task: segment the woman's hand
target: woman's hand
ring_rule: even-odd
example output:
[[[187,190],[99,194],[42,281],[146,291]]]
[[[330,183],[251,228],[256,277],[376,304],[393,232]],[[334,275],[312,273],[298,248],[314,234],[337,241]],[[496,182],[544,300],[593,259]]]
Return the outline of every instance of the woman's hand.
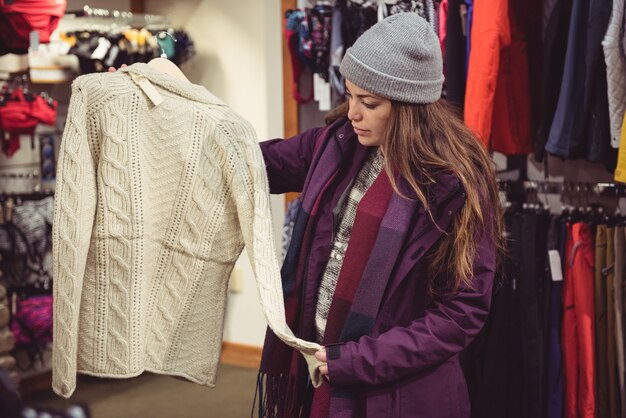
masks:
[[[325,377],[329,380],[328,372],[327,357],[326,352],[324,351],[317,351],[315,354],[315,358],[319,361],[323,363],[319,368],[321,375]]]
[[[118,70],[114,67],[109,67],[108,70],[108,72],[115,72]],[[120,68],[123,68],[127,66],[126,64],[122,64]]]

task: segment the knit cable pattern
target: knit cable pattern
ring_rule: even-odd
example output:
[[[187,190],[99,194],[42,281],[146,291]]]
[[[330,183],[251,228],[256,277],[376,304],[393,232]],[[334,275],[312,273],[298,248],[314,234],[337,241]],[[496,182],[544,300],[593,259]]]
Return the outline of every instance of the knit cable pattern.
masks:
[[[54,294],[53,390],[66,398],[75,390],[77,373],[120,378],[136,376],[145,371],[180,376],[201,384],[214,386],[221,347],[228,279],[233,267],[245,244],[254,271],[260,300],[268,324],[282,340],[304,353],[315,384],[321,383],[313,353],[322,347],[296,338],[286,324],[279,269],[270,214],[269,191],[263,159],[252,126],[204,88],[174,79],[144,64],[136,64],[112,74],[95,74],[78,77],[73,84],[68,117],[60,149],[53,230]],[[155,108],[136,83],[146,77],[166,100]]]

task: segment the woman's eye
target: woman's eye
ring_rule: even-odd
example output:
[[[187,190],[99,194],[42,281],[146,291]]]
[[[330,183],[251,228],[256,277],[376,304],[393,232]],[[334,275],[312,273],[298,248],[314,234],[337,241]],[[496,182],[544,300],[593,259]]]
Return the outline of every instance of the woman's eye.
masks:
[[[363,102],[363,104],[366,108],[371,109],[372,109],[376,108],[377,104],[367,103],[368,102]]]

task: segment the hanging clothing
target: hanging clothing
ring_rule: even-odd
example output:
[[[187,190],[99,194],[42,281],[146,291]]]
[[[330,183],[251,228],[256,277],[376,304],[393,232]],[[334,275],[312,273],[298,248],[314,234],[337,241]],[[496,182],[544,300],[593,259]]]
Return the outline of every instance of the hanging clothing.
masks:
[[[539,213],[523,213],[522,218],[521,245],[523,249],[521,260],[521,271],[520,280],[517,287],[519,293],[520,335],[521,357],[521,386],[520,399],[522,417],[540,417],[542,410],[543,388],[544,352],[545,348],[543,326],[544,328],[544,295],[547,290],[546,263],[547,253],[545,249],[550,218],[547,210]]]
[[[57,27],[65,12],[67,4],[66,0],[9,0],[0,2],[0,56],[7,53],[26,54],[31,43],[30,32],[36,32],[41,43],[49,43],[51,35]]]
[[[566,58],[558,102],[546,146],[546,151],[562,158],[570,159],[581,158],[595,162],[601,162],[611,173],[615,168],[617,155],[610,145],[606,68],[603,57],[601,43],[607,28],[611,12],[610,0],[599,0],[591,2],[584,0],[574,0],[573,4],[568,36]]]
[[[461,108],[463,107],[465,94],[465,72],[466,50],[466,36],[463,31],[463,25],[461,13],[461,6],[464,0],[449,0],[448,5],[448,12],[446,16],[446,26],[444,63],[445,73],[445,85],[446,99]]]
[[[76,372],[108,377],[129,378],[146,371],[181,376],[200,384],[214,387],[221,348],[228,277],[245,244],[250,257],[264,314],[271,328],[289,345],[302,350],[313,371],[318,363],[312,356],[321,346],[296,339],[286,325],[278,263],[273,238],[265,167],[252,126],[204,88],[172,77],[146,64],[135,64],[111,74],[96,74],[79,77],[73,84],[68,117],[60,150],[53,229],[54,287],[53,390],[66,398],[76,389]],[[313,383],[319,386],[319,375],[313,375]]]
[[[542,42],[540,105],[538,120],[534,153],[536,161],[543,161],[546,152],[545,148],[556,109],[563,77],[567,45],[567,37],[571,14],[572,0],[546,0],[543,7]]]
[[[464,354],[464,368],[468,381],[472,403],[472,418],[510,418],[541,417],[544,398],[544,372],[546,361],[550,359],[544,354],[549,336],[543,325],[548,322],[548,313],[550,298],[550,283],[546,248],[550,219],[549,212],[528,212],[509,210],[505,213],[507,252],[501,275],[495,280],[499,283],[494,292],[492,310],[485,326],[479,335]]]
[[[604,279],[605,293],[607,297],[606,303],[607,309],[607,371],[608,393],[608,416],[613,417],[618,417],[619,413],[618,394],[619,390],[618,375],[617,371],[618,369],[616,353],[616,337],[615,333],[616,325],[613,288],[614,282],[615,258],[615,245],[614,241],[615,235],[615,227],[607,227],[607,234],[606,267],[603,272]]]
[[[471,49],[471,35],[473,26],[474,12],[473,0],[465,0],[466,7],[466,41],[465,68],[465,77],[467,81],[467,79],[469,68],[469,60]]]
[[[610,20],[612,0],[593,0],[589,12],[589,20],[587,26],[585,97],[584,115],[585,119],[585,127],[584,136],[589,144],[588,159],[602,163],[612,173],[616,167],[617,153],[615,148],[611,146],[611,135],[608,99],[607,68],[602,47],[602,43]]]
[[[615,264],[613,289],[615,324],[615,338],[617,369],[619,389],[619,404],[621,408],[621,413],[620,417],[626,417],[625,363],[624,336],[624,276],[626,264],[625,229],[623,226],[616,226],[614,239],[615,251]]]
[[[475,132],[483,143],[488,146],[490,142],[497,82],[500,69],[500,58],[502,50],[510,45],[511,40],[510,27],[508,17],[508,0],[498,0],[490,4],[480,3],[474,5],[474,10],[471,36],[472,42],[468,69],[464,119],[467,126]]]
[[[591,230],[588,224],[581,222],[568,226],[568,231],[565,255],[565,275],[563,297],[563,325],[562,334],[565,392],[564,409],[564,418],[595,418],[596,409],[595,332],[594,319],[594,297],[593,282],[595,261],[592,246]]]
[[[300,203],[300,199],[301,198],[297,197],[290,201],[287,208],[283,225],[282,232],[282,246],[281,261],[284,261],[291,239],[296,216]]]
[[[548,316],[545,328],[547,332],[546,347],[543,413],[544,418],[562,418],[564,394],[563,390],[564,386],[561,335],[563,312],[563,279],[562,275],[564,263],[564,257],[560,256],[561,277],[556,276],[556,272],[550,271],[550,284],[548,308]],[[558,251],[559,256],[565,254],[565,246],[567,234],[567,226],[557,218],[553,218],[548,235],[548,249]]]
[[[527,6],[504,0],[488,3],[477,3],[474,7],[471,53],[470,57],[465,100],[465,122],[468,126],[488,148],[508,155],[527,154],[532,150],[532,140],[530,134],[530,109],[528,57],[524,31],[524,26],[521,22],[522,15],[518,12]]]
[[[595,299],[594,303],[595,315],[595,327],[596,355],[595,362],[597,393],[597,406],[598,416],[613,416],[608,414],[608,361],[607,357],[608,347],[607,343],[608,339],[607,334],[608,330],[607,323],[607,308],[606,277],[603,273],[607,267],[607,246],[608,233],[606,225],[596,225],[595,248],[595,273],[594,277],[595,291]]]
[[[518,7],[522,2],[515,2],[519,20],[520,29],[526,41],[526,49],[528,57],[528,80],[530,111],[530,118],[529,127],[530,131],[531,151],[534,151],[534,145],[537,141],[538,125],[541,118],[541,106],[542,94],[541,90],[542,82],[542,63],[543,43],[541,30],[543,17],[542,13],[545,0],[530,0],[525,2],[525,7]]]
[[[351,47],[359,36],[378,21],[378,6],[375,1],[369,0],[354,1],[352,0],[337,0],[337,6],[341,8],[342,16],[342,37],[344,45],[344,51]]]
[[[439,6],[437,35],[438,35],[442,52],[442,56],[444,57],[444,61],[446,55],[445,42],[447,31],[448,6],[449,4],[448,0],[442,0]]]
[[[607,69],[608,99],[611,127],[611,144],[613,148],[619,148],[623,114],[626,109],[626,51],[620,47],[620,35],[626,31],[626,9],[624,0],[613,0],[613,7],[609,24],[604,38],[602,44]]]

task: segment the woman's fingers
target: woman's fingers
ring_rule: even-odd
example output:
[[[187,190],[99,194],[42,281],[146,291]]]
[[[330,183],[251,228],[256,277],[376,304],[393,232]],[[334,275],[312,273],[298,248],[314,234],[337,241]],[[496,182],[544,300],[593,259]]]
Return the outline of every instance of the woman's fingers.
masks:
[[[115,72],[118,70],[114,67],[109,67],[108,70],[108,72]],[[122,64],[120,68],[128,67],[127,66],[126,64]]]

